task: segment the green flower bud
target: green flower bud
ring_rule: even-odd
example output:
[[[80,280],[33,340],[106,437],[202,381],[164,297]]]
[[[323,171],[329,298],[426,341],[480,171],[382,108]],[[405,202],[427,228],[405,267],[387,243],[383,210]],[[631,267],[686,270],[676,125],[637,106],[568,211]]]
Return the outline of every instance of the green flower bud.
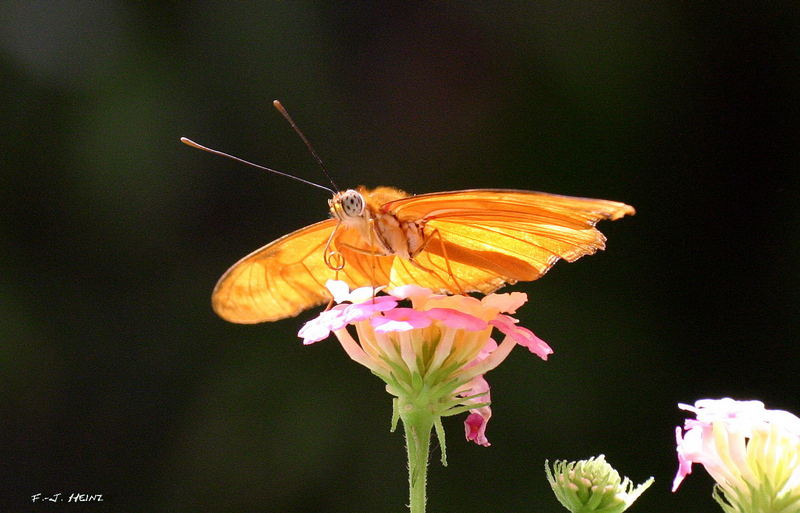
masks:
[[[619,473],[605,461],[604,454],[594,458],[572,462],[561,460],[556,461],[551,471],[549,462],[545,461],[545,471],[549,482],[558,500],[565,508],[573,513],[622,513],[655,481],[652,477],[635,488],[629,478],[621,479]]]

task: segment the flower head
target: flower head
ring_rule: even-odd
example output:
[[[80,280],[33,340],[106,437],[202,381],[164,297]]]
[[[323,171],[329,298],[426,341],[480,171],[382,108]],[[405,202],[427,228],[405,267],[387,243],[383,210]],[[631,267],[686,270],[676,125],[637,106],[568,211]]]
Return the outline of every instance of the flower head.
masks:
[[[556,461],[551,470],[548,462],[545,462],[545,471],[549,482],[558,500],[565,508],[574,513],[622,513],[655,481],[652,477],[635,488],[629,478],[621,479],[619,473],[601,456],[576,462]]]
[[[679,404],[680,408],[694,413],[697,418],[685,420],[684,428],[676,428],[677,448],[679,467],[673,486],[674,492],[696,462],[703,465],[716,482],[713,496],[725,511],[731,513],[757,513],[779,511],[800,512],[800,419],[787,411],[766,409],[761,401],[741,401],[725,398],[716,400],[706,399],[697,401],[694,405]]]
[[[428,289],[413,285],[395,288],[387,295],[374,296],[371,288],[349,291],[343,282],[329,281],[327,286],[338,304],[304,325],[299,334],[306,345],[326,338],[333,332],[349,356],[369,369],[386,382],[388,391],[403,403],[413,403],[426,409],[438,417],[470,411],[465,426],[466,438],[484,446],[490,445],[485,435],[486,424],[491,416],[489,405],[489,386],[482,375],[500,364],[518,343],[545,360],[553,349],[507,314],[515,312],[528,298],[523,293],[491,294],[482,299],[461,295],[449,296],[434,294]],[[490,337],[494,328],[506,336],[499,345]],[[353,325],[358,341],[347,329]],[[401,306],[401,301],[410,301],[411,307]]]

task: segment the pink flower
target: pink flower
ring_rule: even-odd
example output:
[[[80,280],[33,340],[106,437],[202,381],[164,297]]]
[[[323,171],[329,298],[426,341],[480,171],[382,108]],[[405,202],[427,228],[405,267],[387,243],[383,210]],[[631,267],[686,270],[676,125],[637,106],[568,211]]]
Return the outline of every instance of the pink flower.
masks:
[[[677,452],[679,467],[671,490],[676,491],[684,478],[691,473],[693,464],[700,463],[717,483],[713,497],[727,510],[731,507],[738,511],[749,512],[754,504],[800,503],[800,419],[787,411],[766,409],[761,401],[739,401],[728,398],[699,400],[693,405],[679,404],[680,408],[695,413],[696,419],[686,419],[683,429],[676,427]]]
[[[469,410],[465,426],[467,439],[484,446],[490,445],[485,435],[486,425],[491,416],[489,386],[484,377],[485,373],[499,365],[516,345],[522,345],[544,360],[553,351],[547,344],[506,314],[515,312],[528,299],[524,293],[491,294],[481,299],[460,295],[449,296],[433,294],[430,290],[414,285],[395,288],[387,295],[375,296],[372,288],[361,288],[350,292],[343,282],[329,281],[327,287],[338,304],[304,325],[299,334],[307,344],[322,340],[333,331],[349,356],[369,369],[387,383],[387,390],[398,398],[418,404],[426,404],[438,417]],[[505,336],[499,345],[490,338],[495,327]],[[410,300],[412,307],[398,306],[402,300]],[[348,331],[347,326],[353,326],[358,340]]]

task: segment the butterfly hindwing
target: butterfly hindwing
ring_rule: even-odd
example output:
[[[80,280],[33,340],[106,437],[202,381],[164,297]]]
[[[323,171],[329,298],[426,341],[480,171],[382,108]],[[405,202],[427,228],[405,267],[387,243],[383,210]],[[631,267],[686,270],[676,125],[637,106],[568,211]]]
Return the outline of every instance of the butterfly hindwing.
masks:
[[[298,230],[278,239],[248,255],[232,266],[219,280],[212,294],[212,306],[216,313],[227,321],[247,324],[278,320],[296,315],[305,310],[329,300],[330,295],[325,287],[326,280],[339,279],[347,282],[352,288],[369,285],[376,282],[388,282],[389,269],[394,256],[373,257],[373,250],[363,244],[355,231],[341,228],[337,230],[330,249],[338,250],[345,259],[345,267],[339,271],[329,268],[324,259],[325,247],[336,226],[336,221],[329,219]]]

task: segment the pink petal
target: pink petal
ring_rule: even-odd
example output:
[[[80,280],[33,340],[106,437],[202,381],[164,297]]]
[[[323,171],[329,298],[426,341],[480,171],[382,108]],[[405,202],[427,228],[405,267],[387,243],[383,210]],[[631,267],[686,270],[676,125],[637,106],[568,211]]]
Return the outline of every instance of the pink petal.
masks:
[[[527,302],[527,294],[520,292],[511,292],[513,293],[493,294],[484,297],[481,301],[485,307],[495,308],[500,312],[513,314],[520,307]]]
[[[308,345],[326,338],[330,335],[331,330],[326,326],[318,322],[318,319],[314,319],[308,322],[298,331],[298,336],[303,339],[303,344]]]
[[[424,299],[429,297],[433,294],[431,290],[414,284],[396,287],[390,291],[391,295],[399,299],[410,299],[413,301],[419,299]]]
[[[349,294],[350,294],[349,287],[344,281],[338,280],[328,280],[325,285],[326,287],[331,293],[336,303],[341,303],[348,300]]]
[[[694,405],[678,403],[679,408],[695,413],[697,419],[686,419],[686,427],[694,423],[710,424],[717,421],[725,422],[727,431],[749,437],[755,428],[765,423],[774,424],[795,435],[800,437],[800,418],[787,411],[766,409],[762,401],[754,400],[735,400],[731,398],[724,398],[720,399],[703,399],[696,401]]]
[[[465,421],[465,436],[468,441],[472,441],[479,445],[486,447],[491,445],[485,435],[486,425],[488,421],[488,416],[485,417],[479,413],[470,413]]]
[[[317,317],[305,323],[298,333],[299,337],[303,338],[303,344],[307,345],[327,338],[331,332],[342,328],[348,324],[347,320],[344,317],[344,309],[341,305],[322,312]]]
[[[492,414],[490,406],[486,405],[470,410],[470,413],[465,421],[465,435],[467,440],[486,447],[491,445],[486,437],[485,432],[487,424]],[[464,404],[481,404],[490,402],[490,387],[488,383],[481,374],[469,381],[468,388],[458,394],[461,396],[466,396],[471,398],[464,401]]]
[[[472,315],[448,308],[432,308],[426,311],[427,315],[431,318],[439,321],[446,326],[455,329],[462,329],[468,331],[480,331],[487,328],[487,322]]]
[[[394,331],[408,331],[414,329],[419,329],[427,327],[431,324],[432,320],[427,314],[427,312],[422,312],[409,308],[395,308],[395,309],[385,312],[383,316],[377,316],[372,318],[371,322],[376,332],[383,333]]]
[[[360,303],[368,301],[375,298],[380,289],[368,286],[355,289],[349,294],[347,300],[353,303]]]
[[[514,340],[520,345],[526,347],[532,352],[544,360],[547,360],[548,355],[554,353],[548,344],[539,338],[526,328],[516,325],[517,320],[506,315],[501,314],[488,323],[500,329],[500,331]]]
[[[761,401],[754,400],[746,401],[736,400],[729,398],[720,399],[702,399],[695,402],[694,406],[680,403],[679,408],[695,413],[698,422],[711,423],[717,421],[724,421],[729,424],[732,430],[749,433],[754,425],[763,423],[767,411]]]
[[[376,294],[384,287],[373,287],[367,286],[358,288],[351,291],[347,283],[340,280],[328,280],[325,286],[331,293],[336,303],[350,302],[351,303],[360,303],[368,301],[376,297]]]
[[[684,440],[682,436],[682,431],[680,427],[676,427],[676,436],[677,452],[679,467],[673,482],[672,492],[676,491],[683,480],[687,475],[691,474],[693,461],[687,454],[686,447],[684,444]]]
[[[789,433],[797,437],[800,437],[800,418],[787,411],[781,410],[767,410],[767,420],[772,424],[778,425]]]
[[[379,312],[385,312],[394,309],[397,304],[397,300],[390,296],[378,296],[369,302],[349,304],[345,306],[344,320],[349,324],[364,320]]]
[[[440,296],[432,296],[427,299],[424,304],[424,309],[442,308],[446,308],[468,314],[481,319],[488,320],[498,314],[494,310],[485,308],[477,298],[469,296],[462,295]]]
[[[380,333],[397,332],[410,331],[416,328],[412,324],[406,321],[395,321],[376,316],[371,322],[376,333]]]
[[[475,359],[475,362],[481,361],[487,358],[498,346],[497,342],[491,338],[489,338]]]

